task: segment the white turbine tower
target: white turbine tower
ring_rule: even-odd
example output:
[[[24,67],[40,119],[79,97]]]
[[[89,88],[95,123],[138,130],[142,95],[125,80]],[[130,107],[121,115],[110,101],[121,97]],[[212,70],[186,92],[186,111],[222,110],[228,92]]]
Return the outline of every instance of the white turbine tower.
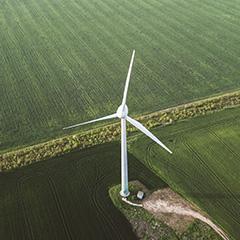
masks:
[[[127,197],[130,193],[128,187],[128,169],[127,148],[127,142],[126,121],[127,121],[137,128],[167,151],[172,154],[172,152],[155,136],[148,130],[139,122],[128,116],[128,108],[126,104],[127,95],[132,68],[134,60],[135,52],[135,50],[133,50],[132,56],[127,76],[122,102],[120,106],[118,108],[116,113],[100,118],[82,123],[63,128],[64,129],[68,129],[73,128],[87,124],[100,121],[105,120],[116,118],[122,119],[121,120],[121,190],[120,195],[123,197]]]

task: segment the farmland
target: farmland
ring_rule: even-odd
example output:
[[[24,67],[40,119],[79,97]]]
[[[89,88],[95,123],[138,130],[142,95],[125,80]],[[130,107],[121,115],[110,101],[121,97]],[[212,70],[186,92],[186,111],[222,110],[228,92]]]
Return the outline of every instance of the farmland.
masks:
[[[123,88],[132,49],[136,49],[136,56],[128,98],[129,114],[139,116],[148,127],[163,126],[155,129],[154,133],[174,151],[171,157],[150,140],[134,132],[135,128],[129,128],[129,156],[130,180],[139,180],[151,190],[168,185],[208,213],[210,217],[234,239],[240,239],[240,147],[240,107],[212,113],[239,104],[239,93],[209,101],[186,105],[160,112],[162,109],[240,89],[240,51],[239,44],[240,0],[124,0],[120,2],[109,0],[0,0],[0,145],[1,169],[7,172],[0,172],[0,239],[136,239],[129,222],[113,204],[109,195],[109,189],[120,183],[120,147],[117,141],[120,136],[119,125],[111,125],[84,133],[90,126],[63,132],[62,127],[114,112],[121,101]],[[7,152],[22,147],[22,150],[2,155]],[[28,166],[24,165],[43,160]],[[194,116],[199,116],[193,119],[186,119]]]
[[[173,0],[169,1],[163,0],[123,0],[120,4],[113,0],[37,0],[5,0],[0,2],[0,147],[0,151],[36,143],[62,135],[62,127],[68,124],[86,120],[98,116],[115,111],[120,101],[130,55],[131,49],[136,48],[137,54],[129,96],[129,106],[133,114],[137,115],[144,112],[150,112],[240,87],[239,74],[240,59],[239,36],[240,2],[236,0],[205,0],[201,1],[193,0]]]
[[[239,146],[240,138],[240,121],[239,123],[240,108],[234,108],[202,117],[183,121],[173,125],[163,128],[158,128],[154,133],[168,145],[173,150],[174,154],[170,156],[150,140],[142,136],[138,137],[131,143],[130,152],[163,179],[174,189],[199,206],[210,215],[213,219],[218,224],[235,239],[240,239],[240,194],[240,185],[239,187],[240,177],[239,173],[240,169],[240,150]]]

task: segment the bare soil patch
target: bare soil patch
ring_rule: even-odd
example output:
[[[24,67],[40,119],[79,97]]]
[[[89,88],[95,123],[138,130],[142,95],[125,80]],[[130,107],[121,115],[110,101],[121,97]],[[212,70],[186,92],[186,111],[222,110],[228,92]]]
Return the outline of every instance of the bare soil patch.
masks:
[[[158,190],[154,192],[143,201],[143,207],[161,221],[173,229],[180,234],[186,231],[187,227],[195,220],[193,219],[198,219],[207,224],[213,229],[225,240],[229,239],[225,233],[215,224],[209,219],[207,215],[202,213],[197,207],[193,206],[179,195],[173,191],[169,187],[164,189]]]

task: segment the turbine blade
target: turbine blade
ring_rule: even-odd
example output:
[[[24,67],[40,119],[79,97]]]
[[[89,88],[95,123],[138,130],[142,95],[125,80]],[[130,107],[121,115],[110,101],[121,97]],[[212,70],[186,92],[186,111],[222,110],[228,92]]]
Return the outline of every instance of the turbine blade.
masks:
[[[158,144],[167,151],[171,154],[172,154],[172,151],[165,146],[162,142],[147,129],[139,122],[135,120],[128,116],[127,117],[127,121],[128,121],[134,126],[141,131],[150,138]]]
[[[117,116],[116,112],[115,114],[110,115],[96,119],[81,123],[73,125],[66,127],[63,128],[63,130],[69,129],[84,125],[91,123],[92,123],[105,120],[112,119],[117,117]]]
[[[134,60],[135,54],[135,50],[133,50],[133,51],[130,64],[129,67],[129,68],[126,80],[124,91],[122,103],[122,105],[125,105],[126,103],[127,96],[129,83],[132,70],[132,68]]]

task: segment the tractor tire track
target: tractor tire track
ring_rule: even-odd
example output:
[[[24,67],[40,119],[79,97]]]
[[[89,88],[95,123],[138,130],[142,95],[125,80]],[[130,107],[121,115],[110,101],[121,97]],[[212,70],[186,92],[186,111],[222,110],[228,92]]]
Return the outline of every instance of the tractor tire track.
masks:
[[[31,179],[31,176],[25,176],[20,178],[19,178],[17,182],[17,193],[19,202],[22,209],[23,216],[26,228],[25,229],[26,233],[27,231],[28,239],[34,240],[34,236],[32,226],[26,213],[28,212],[27,209],[26,205],[22,197],[23,189],[24,180],[25,181]]]
[[[205,168],[207,173],[208,171],[213,177],[212,179],[219,183],[223,188],[228,195],[229,196],[230,196],[235,200],[238,205],[240,202],[224,183],[213,170],[209,167],[208,166],[205,161],[201,158],[200,154],[192,147],[190,143],[186,143],[186,145],[194,154],[196,158],[197,159],[200,161]],[[231,210],[231,216],[230,213],[230,209],[225,213],[228,215],[237,223],[240,224],[240,223],[239,219],[235,217],[235,211],[233,210]],[[223,204],[222,206],[224,207]]]
[[[62,222],[67,239],[72,240],[73,240],[72,235],[71,237],[71,232],[68,225],[66,221],[66,219],[65,215],[64,210],[61,203],[61,198],[59,198],[54,181],[50,178],[52,177],[48,177],[48,180],[51,191],[55,201],[58,212],[62,221]]]

